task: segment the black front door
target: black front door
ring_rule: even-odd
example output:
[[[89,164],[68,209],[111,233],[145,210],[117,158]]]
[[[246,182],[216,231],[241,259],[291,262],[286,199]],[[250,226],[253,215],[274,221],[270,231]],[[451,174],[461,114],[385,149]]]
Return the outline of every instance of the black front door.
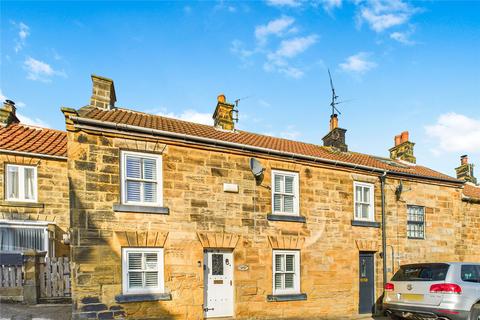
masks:
[[[374,253],[369,253],[361,252],[359,258],[359,313],[362,314],[370,313],[374,313],[374,304],[375,300],[374,289]]]

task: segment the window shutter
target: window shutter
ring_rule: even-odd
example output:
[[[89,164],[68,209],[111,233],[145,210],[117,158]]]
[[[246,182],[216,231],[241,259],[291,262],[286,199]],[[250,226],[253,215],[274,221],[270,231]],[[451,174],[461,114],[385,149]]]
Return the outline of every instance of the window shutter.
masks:
[[[142,272],[134,272],[130,271],[128,274],[128,284],[129,288],[141,288],[143,287]]]
[[[293,272],[294,270],[294,255],[286,255],[286,266],[285,271],[289,272]]]
[[[143,170],[143,179],[150,180],[156,180],[156,160],[152,159],[143,159],[143,165],[144,163]]]
[[[142,253],[132,252],[130,253],[128,253],[128,269],[131,270],[141,270],[142,268]]]
[[[126,159],[126,177],[128,178],[141,179],[141,160],[139,157],[127,156]]]
[[[156,253],[145,253],[145,269],[150,270],[157,270],[158,266],[158,254]]]
[[[144,182],[143,184],[144,194],[143,198],[144,197],[143,201],[146,202],[156,202],[157,194],[157,187],[156,183],[150,182]]]
[[[294,211],[294,197],[292,196],[284,196],[284,207],[283,211],[289,213],[293,213]]]
[[[283,176],[279,175],[280,174],[275,174],[274,177],[274,182],[275,189],[274,191],[278,193],[281,192],[282,192],[282,184]]]
[[[286,273],[285,276],[285,289],[293,289],[294,287],[294,274],[292,273]]]
[[[276,254],[278,255],[275,255],[275,271],[283,271],[283,264],[284,255],[280,254]]]
[[[134,201],[138,202],[141,201],[141,182],[137,181],[126,181],[126,185],[127,201]]]
[[[156,271],[154,272],[146,272],[145,275],[145,287],[149,287],[150,288],[154,287],[158,287],[158,272]]]
[[[281,195],[279,194],[274,194],[274,211],[282,211],[281,204]]]
[[[285,176],[285,190],[284,192],[289,194],[293,194],[294,192],[294,177],[290,176]]]

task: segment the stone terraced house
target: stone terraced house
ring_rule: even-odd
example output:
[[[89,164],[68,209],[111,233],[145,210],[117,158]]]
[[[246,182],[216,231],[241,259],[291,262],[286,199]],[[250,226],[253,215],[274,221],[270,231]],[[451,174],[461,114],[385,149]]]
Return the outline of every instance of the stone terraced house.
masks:
[[[7,254],[14,254],[30,249],[45,252],[47,256],[54,257],[69,256],[68,236],[70,225],[69,188],[67,170],[67,137],[66,132],[21,124],[16,116],[16,109],[13,101],[7,100],[0,110],[0,253]]]
[[[271,319],[328,318],[373,313],[380,309],[383,283],[403,263],[430,261],[480,261],[480,189],[475,183],[472,166],[464,156],[455,179],[415,163],[413,146],[406,131],[397,137],[388,157],[376,157],[347,150],[346,130],[339,127],[336,114],[330,118],[330,130],[323,139],[323,146],[260,135],[235,129],[235,107],[220,94],[213,114],[214,126],[197,124],[116,107],[116,96],[113,80],[92,75],[93,91],[89,105],[78,109],[62,108],[66,123],[67,134],[52,130],[29,127],[10,120],[7,126],[0,130],[0,155],[7,163],[1,167],[0,180],[9,163],[32,163],[30,157],[36,161],[38,176],[38,201],[45,207],[4,207],[6,196],[1,197],[2,212],[44,213],[46,217],[29,214],[27,219],[54,219],[56,226],[70,231],[73,319],[197,319],[220,317],[231,319]],[[15,117],[10,104],[3,107],[5,120]],[[50,203],[60,203],[60,193],[64,201],[60,211],[51,209]],[[36,129],[33,141],[21,135]],[[40,137],[58,132],[57,139]],[[70,206],[65,195],[69,190]]]
[[[235,107],[220,94],[213,116],[215,125],[207,126],[143,113],[115,106],[116,98],[113,80],[92,75],[93,89],[90,105],[78,109],[64,108],[68,140],[68,170],[71,198],[74,314],[76,318],[107,318],[111,317],[201,319],[205,317],[234,317],[238,319],[329,317],[375,312],[382,292],[384,277],[390,277],[400,264],[419,261],[480,260],[479,230],[480,226],[479,188],[417,164],[407,132],[397,136],[389,158],[377,157],[349,151],[345,139],[345,129],[339,128],[336,115],[331,118],[330,131],[323,139],[323,146],[287,140],[236,130],[234,121]]]

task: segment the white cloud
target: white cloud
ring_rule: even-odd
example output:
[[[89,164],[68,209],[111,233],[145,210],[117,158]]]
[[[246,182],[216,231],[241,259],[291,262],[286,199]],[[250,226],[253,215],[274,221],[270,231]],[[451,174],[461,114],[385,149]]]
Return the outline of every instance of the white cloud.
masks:
[[[360,52],[347,58],[345,62],[339,65],[342,70],[347,72],[359,74],[363,74],[376,67],[377,65],[376,63],[368,60],[370,54],[365,52]]]
[[[179,114],[178,114],[171,112],[166,112],[166,109],[164,109],[160,112],[156,113],[157,115],[176,119],[208,125],[213,125],[212,113],[202,113],[192,109],[188,109]]]
[[[29,56],[24,62],[24,68],[27,72],[27,79],[36,81],[49,82],[53,76],[61,76],[66,77],[66,74],[62,71],[57,71],[53,69],[50,65],[42,61],[35,59]]]
[[[431,125],[425,126],[427,136],[436,143],[438,149],[448,152],[471,152],[478,153],[480,149],[480,119],[470,118],[464,115],[453,112],[440,115],[435,124]]]
[[[340,8],[342,5],[343,0],[324,0],[322,1],[323,7],[327,12],[331,12],[333,9]]]
[[[252,56],[255,52],[255,50],[249,50],[245,49],[243,42],[237,39],[236,39],[231,42],[231,44],[230,51],[234,54],[238,56],[243,60],[245,60]]]
[[[298,37],[291,39],[283,40],[277,50],[268,54],[267,55],[267,60],[264,65],[264,70],[271,72],[276,71],[289,77],[299,79],[304,75],[304,71],[297,67],[291,65],[289,60],[304,52],[310,47],[317,42],[318,36],[316,35],[311,35],[304,37]]]
[[[0,102],[3,103],[7,98],[3,93],[0,88]]]
[[[279,7],[297,7],[301,6],[302,2],[303,1],[297,0],[266,0],[267,5]]]
[[[19,113],[15,114],[20,121],[20,122],[27,125],[31,125],[35,126],[42,127],[50,128],[50,125],[46,122],[38,118],[31,118],[23,115]]]
[[[411,40],[410,39],[410,32],[394,32],[390,34],[390,38],[405,45],[413,45],[415,42]]]
[[[271,21],[270,21],[265,25],[260,25],[255,28],[255,36],[258,42],[262,45],[266,43],[268,38],[270,35],[281,36],[290,31],[291,32],[295,30],[289,29],[295,21],[294,19],[288,16],[283,16],[279,18]]]
[[[263,99],[259,99],[258,102],[259,105],[263,107],[266,107],[267,108],[271,106],[271,104],[267,101]]]
[[[14,48],[15,52],[18,52],[23,49],[24,45],[25,47],[27,37],[30,35],[30,30],[29,26],[22,22],[18,23],[12,22],[14,26],[18,28],[18,39],[16,39]]]
[[[374,1],[359,2],[361,3],[359,12],[357,18],[358,23],[366,22],[370,27],[370,28],[376,32],[380,32],[393,27],[402,25],[408,22],[412,15],[419,11],[418,9],[400,0],[372,0]]]

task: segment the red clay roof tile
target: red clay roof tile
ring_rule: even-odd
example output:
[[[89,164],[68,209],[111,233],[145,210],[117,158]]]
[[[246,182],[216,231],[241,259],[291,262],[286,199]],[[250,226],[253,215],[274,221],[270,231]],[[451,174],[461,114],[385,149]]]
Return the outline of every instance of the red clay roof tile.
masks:
[[[0,128],[0,151],[3,150],[24,152],[55,156],[67,157],[67,139],[66,132],[52,129],[37,127],[16,123],[8,126]]]
[[[469,184],[465,184],[463,192],[464,195],[471,198],[480,199],[480,186],[474,186]]]
[[[86,107],[79,110],[79,117],[120,124],[124,124],[201,137],[265,148],[304,155],[368,166],[390,171],[409,174],[420,177],[448,180],[454,182],[459,182],[459,180],[425,167],[418,165],[408,164],[399,161],[353,152],[339,152],[327,147],[263,135],[242,131],[230,132],[222,131],[210,126],[154,115],[143,113],[121,108],[116,108],[108,111],[90,107]]]

